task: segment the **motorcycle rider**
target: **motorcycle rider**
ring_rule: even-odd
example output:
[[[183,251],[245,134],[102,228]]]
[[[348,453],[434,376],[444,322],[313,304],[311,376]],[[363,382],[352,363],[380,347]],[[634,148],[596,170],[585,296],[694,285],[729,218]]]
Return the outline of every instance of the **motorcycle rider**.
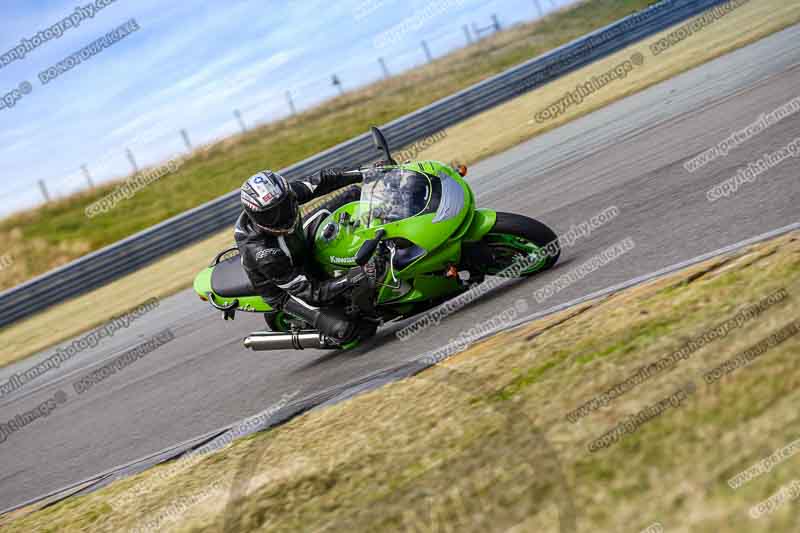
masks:
[[[345,175],[346,169],[327,168],[300,181],[289,182],[276,172],[266,170],[249,178],[241,187],[241,200],[243,211],[235,225],[235,238],[240,254],[243,267],[256,291],[274,310],[272,316],[281,310],[304,320],[325,335],[344,345],[358,336],[358,325],[340,310],[326,305],[350,288],[363,287],[368,281],[361,268],[353,268],[345,275],[332,280],[316,279],[311,264],[312,255],[311,242],[306,233],[313,224],[311,219],[302,224],[299,206],[338,189],[361,181],[361,175]],[[353,187],[348,196],[345,201],[358,200],[358,189]]]

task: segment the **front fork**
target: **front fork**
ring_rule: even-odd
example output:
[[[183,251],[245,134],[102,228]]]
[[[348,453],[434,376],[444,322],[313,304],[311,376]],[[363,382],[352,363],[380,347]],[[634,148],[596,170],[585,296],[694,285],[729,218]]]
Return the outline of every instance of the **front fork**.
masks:
[[[470,284],[480,283],[483,279],[483,273],[485,266],[494,262],[494,256],[491,249],[482,239],[494,228],[497,218],[496,211],[490,209],[482,208],[476,210],[468,228],[462,239],[461,250],[461,266],[469,270],[471,275]]]
[[[484,208],[476,209],[469,227],[462,238],[462,243],[472,243],[481,241],[495,226],[497,218],[497,213],[493,210]]]

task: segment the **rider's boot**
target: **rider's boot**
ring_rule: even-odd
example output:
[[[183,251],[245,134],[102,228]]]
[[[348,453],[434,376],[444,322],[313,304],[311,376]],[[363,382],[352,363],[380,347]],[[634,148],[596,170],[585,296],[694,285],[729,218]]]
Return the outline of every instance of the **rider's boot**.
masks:
[[[341,344],[345,344],[355,339],[358,331],[357,322],[349,319],[341,310],[332,307],[318,308],[312,306],[293,296],[288,298],[283,307],[284,311],[307,322],[326,336]]]

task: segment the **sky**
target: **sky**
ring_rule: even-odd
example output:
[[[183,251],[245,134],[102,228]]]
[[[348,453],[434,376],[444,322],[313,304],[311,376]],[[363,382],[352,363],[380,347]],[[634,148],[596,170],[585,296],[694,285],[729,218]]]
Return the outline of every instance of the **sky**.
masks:
[[[286,91],[291,91],[295,107],[304,109],[338,94],[330,79],[336,73],[345,89],[361,86],[383,76],[378,57],[383,57],[390,72],[397,73],[426,61],[420,42],[425,39],[435,57],[467,44],[462,25],[490,26],[492,13],[506,26],[539,17],[535,0],[266,0],[187,0],[179,2],[148,0],[4,0],[0,13],[0,100],[14,103],[0,110],[0,214],[32,205],[43,200],[38,181],[43,180],[51,196],[58,197],[88,186],[80,166],[85,164],[96,183],[131,172],[125,149],[130,148],[140,166],[166,160],[186,150],[180,131],[185,128],[194,146],[241,131],[233,110],[239,110],[247,127],[289,114]],[[42,73],[133,18],[139,29],[45,83],[39,78]],[[72,27],[61,26],[63,35],[46,39],[20,59],[1,58],[7,52],[74,14]],[[575,0],[539,0],[546,13]],[[79,6],[85,14],[78,20]]]

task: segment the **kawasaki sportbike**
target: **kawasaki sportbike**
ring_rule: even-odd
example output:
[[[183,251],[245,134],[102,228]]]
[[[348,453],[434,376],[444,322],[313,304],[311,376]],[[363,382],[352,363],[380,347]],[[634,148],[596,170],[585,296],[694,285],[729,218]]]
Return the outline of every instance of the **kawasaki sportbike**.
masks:
[[[422,161],[399,164],[392,159],[386,139],[377,128],[371,128],[376,148],[384,153],[385,163],[352,171],[363,176],[359,201],[344,203],[335,195],[305,215],[303,227],[314,251],[314,264],[320,277],[339,277],[352,268],[362,268],[370,280],[368,290],[355,291],[335,302],[362,325],[360,338],[369,337],[383,323],[421,313],[465,291],[488,275],[525,277],[554,266],[560,254],[556,234],[544,224],[528,217],[476,207],[473,193],[464,179],[466,167],[455,169],[438,161]],[[219,253],[211,266],[196,276],[194,290],[227,318],[232,318],[236,311],[266,313],[272,310],[254,291],[238,257],[236,248]],[[321,348],[352,348],[358,341],[340,345],[293,316],[282,312],[266,314],[269,331],[252,333],[243,344],[254,350]]]

